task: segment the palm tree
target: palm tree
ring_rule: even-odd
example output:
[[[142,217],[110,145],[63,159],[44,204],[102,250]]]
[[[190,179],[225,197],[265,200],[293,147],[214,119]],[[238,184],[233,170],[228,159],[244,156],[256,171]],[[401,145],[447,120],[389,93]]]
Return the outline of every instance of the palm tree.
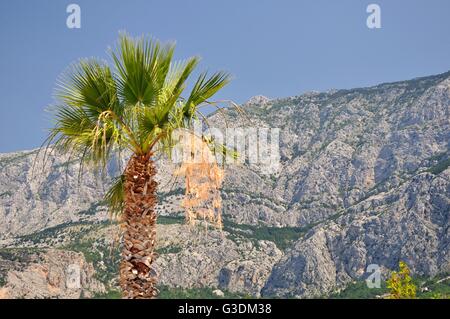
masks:
[[[119,150],[127,150],[132,153],[122,174],[118,178],[105,196],[112,212],[120,212],[123,229],[122,260],[120,266],[120,284],[124,298],[152,298],[157,295],[156,282],[156,275],[152,265],[155,259],[156,212],[155,212],[157,184],[155,180],[155,156],[162,152],[170,152],[176,142],[172,135],[176,129],[189,129],[198,117],[198,108],[230,81],[229,74],[220,71],[209,76],[205,73],[201,73],[186,98],[181,97],[189,79],[199,62],[198,57],[192,57],[184,61],[173,61],[174,45],[162,43],[145,37],[134,39],[122,34],[116,50],[111,51],[113,69],[107,63],[92,59],[82,60],[72,66],[60,79],[56,93],[57,104],[51,109],[55,122],[46,141],[47,147],[79,156],[81,165],[92,164],[96,167],[103,169]]]

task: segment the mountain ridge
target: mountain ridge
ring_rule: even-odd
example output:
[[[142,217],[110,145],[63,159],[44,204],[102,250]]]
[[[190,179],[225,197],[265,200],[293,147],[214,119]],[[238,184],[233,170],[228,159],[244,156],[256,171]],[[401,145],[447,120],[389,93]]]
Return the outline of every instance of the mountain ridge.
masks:
[[[256,127],[280,127],[281,170],[266,175],[258,165],[228,166],[222,191],[226,225],[223,235],[213,230],[200,239],[196,231],[182,225],[182,211],[178,203],[182,195],[182,183],[169,188],[171,165],[163,161],[159,164],[160,196],[160,250],[161,284],[170,287],[196,288],[208,287],[255,296],[310,297],[328,294],[366,276],[367,265],[374,263],[380,265],[384,279],[404,259],[415,275],[432,276],[450,272],[449,240],[450,182],[450,71],[437,75],[381,84],[370,87],[304,94],[281,99],[259,100],[246,106],[246,112]],[[66,155],[52,155],[48,166],[41,171],[39,183],[30,171],[34,160],[34,149],[31,154],[24,152],[0,154],[0,250],[26,247],[30,249],[58,247],[85,253],[103,277],[102,285],[112,290],[116,284],[111,274],[114,268],[105,253],[107,247],[117,240],[117,227],[109,222],[107,211],[101,204],[102,193],[117,169],[112,166],[104,180],[99,180],[89,171],[83,184],[77,185],[77,164],[72,162],[65,168]],[[250,125],[233,110],[229,109],[224,112],[231,126],[242,127]],[[221,113],[215,112],[208,117],[211,125],[221,128],[226,127]],[[17,273],[5,272],[4,278],[17,278]],[[6,289],[15,280],[6,280]],[[103,291],[99,283],[92,288]]]

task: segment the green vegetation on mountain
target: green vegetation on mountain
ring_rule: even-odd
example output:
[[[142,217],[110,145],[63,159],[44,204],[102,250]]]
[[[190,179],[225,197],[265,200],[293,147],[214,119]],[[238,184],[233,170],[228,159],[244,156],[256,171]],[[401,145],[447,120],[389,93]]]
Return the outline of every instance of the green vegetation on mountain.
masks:
[[[188,289],[182,288],[175,288],[164,286],[160,288],[160,293],[158,297],[160,299],[220,299],[224,298],[229,299],[239,299],[248,298],[251,297],[243,294],[233,293],[226,291],[222,291],[225,295],[221,298],[212,292],[216,289],[208,288],[192,288]]]
[[[435,175],[438,175],[449,167],[450,167],[450,158],[448,158],[446,159],[441,161],[434,166],[426,170],[429,172]]]
[[[232,237],[235,236],[240,236],[245,238],[250,239],[256,242],[260,240],[265,240],[274,242],[280,250],[285,250],[294,242],[304,235],[308,231],[310,227],[274,227],[262,225],[257,226],[245,224],[239,224],[232,222],[228,220],[224,220],[224,230],[230,233]]]

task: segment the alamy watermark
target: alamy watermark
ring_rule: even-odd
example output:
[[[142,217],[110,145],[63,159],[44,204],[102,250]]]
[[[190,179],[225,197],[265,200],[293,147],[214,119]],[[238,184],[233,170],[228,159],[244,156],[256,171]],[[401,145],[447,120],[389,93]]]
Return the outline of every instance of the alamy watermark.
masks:
[[[77,4],[73,3],[66,6],[66,13],[69,13],[66,20],[66,24],[67,28],[72,29],[81,29],[81,7]],[[367,5],[366,11],[369,15],[366,20],[366,24],[369,29],[381,29],[381,6],[375,3]]]
[[[369,264],[367,268],[366,272],[371,274],[367,277],[366,282],[366,284],[369,289],[377,288],[381,288],[381,269],[379,265],[377,264]]]
[[[81,9],[79,5],[77,4],[69,4],[66,9],[66,12],[69,13],[69,14],[66,20],[66,26],[70,29],[77,29],[81,28]]]
[[[67,267],[66,272],[66,287],[69,289],[80,289],[81,287],[81,270],[79,265],[77,264],[71,264]]]
[[[205,158],[211,161],[216,161],[222,164],[238,164],[257,165],[261,170],[261,172],[269,174],[277,172],[280,167],[280,128],[256,127],[241,127],[227,128],[223,129],[214,127],[209,127],[204,131],[201,121],[196,121],[193,126],[193,130],[179,130],[174,138],[178,140],[180,147],[175,147],[172,152],[172,160],[175,164],[184,163],[200,163],[205,161]],[[201,139],[210,146],[209,150],[214,149],[216,153],[208,157],[202,152],[202,148],[195,142]],[[221,153],[222,149],[221,146],[225,146],[224,153]],[[230,152],[237,156],[229,156]]]
[[[381,9],[379,5],[377,4],[369,4],[367,7],[366,12],[371,14],[367,17],[366,24],[369,29],[380,29],[381,27]]]

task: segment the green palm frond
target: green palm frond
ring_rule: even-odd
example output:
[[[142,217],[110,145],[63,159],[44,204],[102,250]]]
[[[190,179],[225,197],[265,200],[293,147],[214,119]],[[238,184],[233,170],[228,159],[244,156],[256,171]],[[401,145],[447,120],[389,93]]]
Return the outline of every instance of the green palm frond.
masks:
[[[112,216],[116,216],[122,212],[124,200],[124,191],[123,187],[124,181],[124,175],[119,175],[121,176],[116,177],[107,193],[106,193],[104,197],[104,201],[109,208],[110,213]]]
[[[119,95],[123,100],[125,106],[130,105],[141,104],[145,106],[153,106],[157,103],[159,95],[163,89],[166,77],[169,71],[174,51],[174,44],[162,45],[157,41],[148,41],[144,38],[134,39],[124,34],[120,36],[117,52],[112,52],[112,57],[115,63],[117,70],[117,78]]]
[[[58,82],[58,87],[55,95],[59,103],[50,109],[54,116],[55,124],[49,136],[48,146],[53,142],[56,149],[65,152],[76,152],[80,154],[82,162],[88,161],[105,166],[114,144],[120,143],[123,136],[113,117],[121,115],[122,110],[118,99],[116,85],[111,71],[108,66],[96,60],[82,60],[77,64],[72,65],[62,76]]]
[[[114,146],[121,143],[124,138],[120,129],[106,111],[100,114],[96,122],[92,121],[91,117],[81,108],[66,105],[64,106],[56,106],[55,116],[56,124],[51,133],[49,143],[53,142],[56,149],[65,153],[69,152],[82,154],[81,162],[91,162],[95,164],[101,164],[101,166],[105,166],[108,159]]]
[[[167,90],[164,100],[160,101],[161,104],[168,104],[170,105],[176,102],[180,97],[182,93],[186,86],[186,82],[189,77],[197,66],[199,62],[199,57],[193,57],[185,62],[176,62],[171,65],[169,76],[166,78],[166,82],[165,87]]]
[[[71,66],[60,78],[58,82],[58,87],[56,91],[56,98],[64,104],[70,106],[82,108],[89,117],[94,121],[97,119],[100,114],[106,110],[112,110],[120,116],[121,110],[117,94],[117,87],[110,68],[106,65],[94,59],[88,59],[86,60],[80,60],[80,62]]]
[[[211,97],[227,84],[229,83],[231,79],[228,73],[222,72],[217,72],[208,78],[206,71],[199,76],[186,103],[184,111],[185,117],[190,118],[195,114],[197,106],[204,102]]]

